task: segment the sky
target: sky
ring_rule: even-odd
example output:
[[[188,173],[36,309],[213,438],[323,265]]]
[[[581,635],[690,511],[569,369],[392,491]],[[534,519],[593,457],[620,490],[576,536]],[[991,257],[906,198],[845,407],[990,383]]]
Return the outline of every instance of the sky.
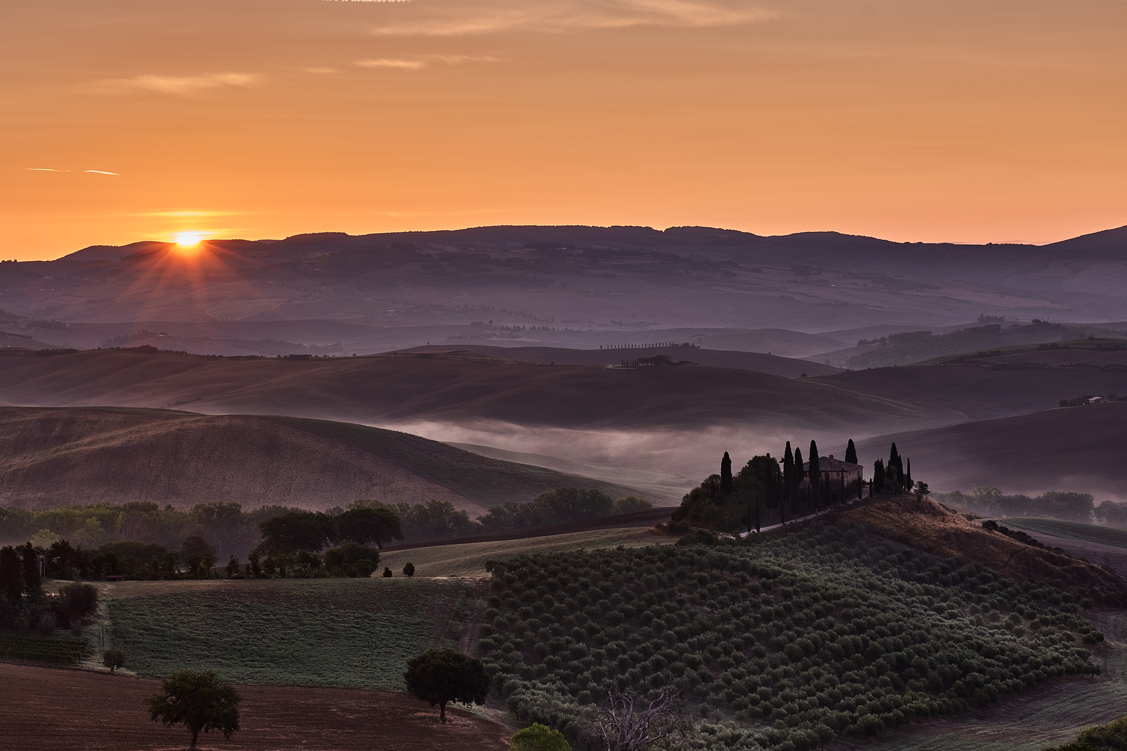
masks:
[[[1047,242],[1127,224],[1127,2],[1112,0],[424,0],[360,2],[309,0],[0,0],[0,259],[52,259],[89,245],[172,239],[182,232],[255,239],[321,231],[370,232],[507,224],[706,225],[770,234],[829,229],[905,241]]]

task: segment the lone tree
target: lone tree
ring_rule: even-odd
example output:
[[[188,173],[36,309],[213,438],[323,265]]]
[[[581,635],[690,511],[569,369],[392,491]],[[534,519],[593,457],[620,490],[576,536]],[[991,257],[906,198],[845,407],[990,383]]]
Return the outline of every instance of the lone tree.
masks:
[[[490,680],[481,661],[448,648],[427,650],[408,661],[405,676],[406,688],[411,695],[434,706],[440,706],[440,723],[446,723],[445,711],[447,703],[482,704],[490,689]]]
[[[509,751],[571,751],[571,747],[562,733],[539,723],[534,723],[529,727],[515,733],[510,740]]]
[[[403,568],[403,574],[408,577],[413,577],[415,571],[415,567],[412,562],[407,562]]]
[[[853,440],[849,438],[845,453],[844,461],[850,463],[859,464],[856,449]]]
[[[166,727],[182,723],[192,736],[190,749],[195,750],[200,732],[221,731],[228,740],[234,732],[239,729],[239,713],[238,708],[241,698],[235,689],[228,683],[222,682],[214,671],[195,672],[189,668],[174,673],[162,684],[162,692],[147,698],[148,707],[152,721],[161,721]]]
[[[125,661],[124,653],[119,650],[107,650],[103,656],[103,665],[109,668],[112,674],[119,668],[124,667]]]

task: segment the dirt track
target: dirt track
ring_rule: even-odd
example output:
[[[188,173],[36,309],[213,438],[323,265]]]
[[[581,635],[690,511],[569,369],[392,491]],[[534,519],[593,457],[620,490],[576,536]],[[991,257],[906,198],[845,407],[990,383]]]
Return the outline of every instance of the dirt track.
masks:
[[[436,710],[403,694],[358,690],[256,686],[241,686],[241,728],[229,741],[216,734],[200,736],[200,749],[275,751],[292,748],[307,751],[344,751],[378,749],[382,751],[461,751],[471,749],[506,749],[509,732],[503,725],[448,708],[448,724],[441,727]],[[159,751],[188,748],[189,734],[180,728],[166,728],[149,720],[143,699],[159,690],[160,681],[101,673],[0,663],[0,751]]]

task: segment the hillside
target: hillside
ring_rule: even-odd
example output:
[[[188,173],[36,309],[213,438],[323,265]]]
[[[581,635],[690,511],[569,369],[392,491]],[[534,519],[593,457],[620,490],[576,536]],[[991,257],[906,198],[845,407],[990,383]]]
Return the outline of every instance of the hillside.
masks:
[[[1096,504],[1105,499],[1127,500],[1127,464],[1121,460],[1122,448],[1127,442],[1127,403],[1120,402],[1071,408],[1056,408],[1027,415],[948,426],[942,428],[885,435],[858,443],[859,454],[870,468],[874,459],[887,455],[890,442],[895,441],[901,453],[911,457],[913,477],[927,481],[934,490],[961,490],[968,493],[976,487],[993,486],[1010,493],[1022,492],[1036,494],[1048,490],[1069,490],[1096,494]]]
[[[1124,320],[1127,308],[1121,294],[1127,278],[1120,254],[1112,251],[1123,229],[1046,246],[901,243],[829,232],[811,232],[772,237],[703,227],[571,227],[501,226],[448,231],[387,233],[357,236],[329,232],[296,236],[276,241],[210,240],[195,255],[185,256],[168,243],[144,242],[118,248],[95,246],[57,260],[5,264],[0,273],[7,314],[21,319],[3,329],[58,346],[94,347],[147,330],[178,349],[203,353],[288,353],[332,346],[349,355],[431,344],[454,345],[465,343],[581,348],[689,339],[705,347],[808,357],[852,347],[861,336],[841,339],[840,332],[869,329],[876,335],[963,325],[983,314],[1021,320]],[[329,323],[315,336],[309,321]]]
[[[457,355],[477,354],[486,357],[544,364],[591,365],[596,366],[619,366],[625,362],[629,366],[643,358],[667,357],[673,364],[685,361],[698,365],[749,370],[786,377],[816,376],[834,374],[839,370],[830,366],[758,352],[719,350],[679,345],[655,346],[641,344],[624,349],[573,349],[553,347],[504,347],[480,345],[466,345],[457,349],[433,345],[414,348],[408,352],[441,352]]]
[[[510,501],[528,501],[541,492],[559,487],[594,487],[617,497],[632,492],[630,488],[531,466],[487,458],[412,435],[356,425],[281,417],[237,415],[212,416],[170,411],[104,408],[72,409],[0,408],[0,496],[6,506],[55,507],[75,503],[146,501],[183,507],[209,501],[240,502],[246,510],[273,504],[325,509],[362,498],[419,503],[433,498],[449,502],[475,516],[490,506]]]
[[[1017,581],[1051,586],[1058,591],[1118,604],[1127,589],[1127,580],[1110,570],[1062,554],[1020,543],[998,532],[985,530],[978,521],[970,521],[930,500],[919,501],[909,495],[898,498],[878,501],[842,513],[842,519],[867,526],[878,534],[945,558],[959,558],[979,564],[992,571]]]

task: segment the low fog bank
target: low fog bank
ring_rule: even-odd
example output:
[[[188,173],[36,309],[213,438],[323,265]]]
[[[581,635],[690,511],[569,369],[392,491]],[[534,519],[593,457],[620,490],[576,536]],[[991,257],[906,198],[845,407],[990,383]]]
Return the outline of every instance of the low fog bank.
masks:
[[[638,486],[637,479],[627,483],[627,478],[640,477],[651,483],[678,491],[678,497],[710,474],[719,472],[721,456],[728,451],[737,469],[754,456],[767,453],[780,459],[788,439],[805,454],[812,438],[817,441],[821,455],[843,457],[849,436],[825,434],[813,435],[792,435],[777,427],[720,425],[700,430],[659,429],[655,430],[535,428],[498,421],[483,420],[470,423],[419,421],[377,426],[410,433],[485,455],[608,480],[608,473],[621,472],[620,482]],[[878,456],[874,453],[871,457],[861,456],[861,460],[870,465]],[[489,453],[491,449],[505,452],[505,456]]]

